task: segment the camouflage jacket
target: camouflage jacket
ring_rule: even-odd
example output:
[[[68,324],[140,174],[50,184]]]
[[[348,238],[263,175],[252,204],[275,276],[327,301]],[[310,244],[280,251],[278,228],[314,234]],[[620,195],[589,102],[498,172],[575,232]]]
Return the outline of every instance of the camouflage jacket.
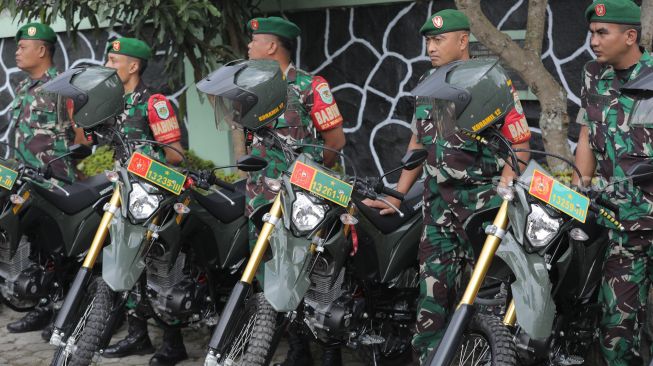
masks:
[[[15,146],[18,151],[16,157],[35,167],[42,167],[55,158],[64,154],[68,151],[68,144],[74,140],[74,133],[70,121],[59,121],[57,115],[57,99],[56,95],[44,92],[41,88],[42,85],[56,76],[58,71],[52,66],[41,78],[32,80],[29,76],[20,82],[15,91],[15,98],[11,106],[11,126],[15,127]],[[52,164],[52,170],[54,174],[74,180],[75,175],[69,158],[62,158]]]
[[[426,175],[425,181],[423,214],[425,225],[433,226],[437,231],[462,234],[463,224],[475,211],[500,206],[501,198],[496,194],[495,187],[502,172],[505,162],[486,146],[459,133],[444,137],[437,135],[438,126],[449,125],[443,121],[455,120],[455,112],[453,103],[441,100],[429,101],[424,98],[417,98],[415,113],[411,128],[419,143],[423,144],[428,153],[424,168]],[[528,141],[530,132],[517,94],[513,87],[514,106],[496,126],[510,142],[517,143]]]
[[[581,94],[582,107],[585,110],[578,122],[588,127],[590,144],[597,163],[596,175],[599,189],[606,188],[604,198],[619,206],[618,216],[627,231],[644,230],[653,230],[653,180],[648,179],[638,187],[628,183],[626,172],[637,163],[653,160],[653,119],[647,116],[643,119],[633,118],[634,106],[645,101],[636,95],[620,92],[620,87],[629,81],[650,70],[653,65],[653,61],[648,52],[644,52],[639,61],[626,79],[620,79],[611,66],[591,61],[584,66]]]
[[[143,139],[154,140],[153,134],[149,124],[148,113],[148,100],[152,94],[141,80],[133,92],[125,94],[124,98],[125,102],[125,111],[117,118],[117,123],[123,133],[130,139]],[[147,144],[138,144],[138,150],[160,161],[165,163],[165,153],[161,147],[157,147]]]
[[[325,80],[318,76],[313,76],[290,65],[286,75],[288,84],[287,105],[284,115],[271,126],[280,137],[289,143],[324,144],[318,132],[339,126],[342,122],[342,118],[328,86]],[[275,193],[266,188],[265,178],[278,179],[283,171],[289,168],[284,158],[283,153],[275,149],[268,149],[259,141],[255,138],[251,148],[251,154],[265,158],[268,162],[267,168],[259,172],[248,173],[247,188],[248,204],[246,209],[249,216],[255,209],[272,201],[275,197]],[[310,154],[316,162],[322,163],[322,150],[313,148],[302,148],[301,151]]]

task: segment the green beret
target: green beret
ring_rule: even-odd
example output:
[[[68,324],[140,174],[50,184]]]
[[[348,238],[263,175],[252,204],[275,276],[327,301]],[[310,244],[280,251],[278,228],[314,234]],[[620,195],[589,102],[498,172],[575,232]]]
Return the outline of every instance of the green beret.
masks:
[[[639,7],[631,0],[599,0],[589,5],[585,12],[586,19],[590,22],[612,23],[621,24],[630,24],[637,25],[641,24],[641,12]]]
[[[152,52],[149,46],[145,42],[138,39],[132,38],[118,38],[112,42],[107,44],[107,52],[112,53],[125,55],[141,59],[146,60],[150,59]]]
[[[300,35],[300,28],[295,24],[282,18],[272,16],[274,17],[262,18],[255,18],[250,20],[246,25],[252,34],[273,34],[288,39],[293,40]]]
[[[57,37],[55,32],[47,25],[40,23],[27,23],[21,27],[20,27],[15,37],[16,42],[22,39],[37,40],[41,40],[46,41],[50,43],[56,43]]]
[[[439,34],[463,30],[470,30],[470,26],[469,21],[466,15],[460,11],[453,9],[445,9],[433,14],[420,29],[420,33],[424,36],[438,35]]]

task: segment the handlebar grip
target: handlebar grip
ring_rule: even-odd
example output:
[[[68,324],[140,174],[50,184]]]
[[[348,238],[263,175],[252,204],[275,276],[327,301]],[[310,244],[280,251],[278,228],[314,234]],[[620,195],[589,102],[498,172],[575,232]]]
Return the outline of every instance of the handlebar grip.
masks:
[[[598,196],[595,200],[598,204],[614,212],[614,213],[618,213],[619,211],[619,207],[613,203],[606,200]]]
[[[209,184],[214,184],[221,187],[231,191],[235,193],[236,188],[234,185],[224,181],[218,178],[214,175],[212,175],[209,179]]]
[[[395,198],[401,201],[403,201],[405,196],[405,194],[390,188],[384,186],[382,190],[382,193]]]

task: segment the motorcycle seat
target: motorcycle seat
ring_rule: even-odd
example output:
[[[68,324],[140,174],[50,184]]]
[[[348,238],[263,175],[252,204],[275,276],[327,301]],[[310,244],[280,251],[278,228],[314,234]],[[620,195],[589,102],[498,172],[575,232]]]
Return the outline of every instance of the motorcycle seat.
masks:
[[[396,230],[407,222],[416,215],[421,214],[422,200],[422,195],[424,187],[422,181],[417,181],[405,196],[399,208],[404,214],[403,218],[397,214],[387,215],[380,215],[380,210],[375,208],[368,207],[359,200],[353,199],[356,205],[361,214],[367,218],[376,228],[384,234],[388,234]]]
[[[57,188],[52,190],[37,184],[33,185],[35,191],[46,200],[63,212],[68,215],[72,215],[77,213],[90,206],[94,203],[99,200],[101,196],[100,192],[111,186],[112,183],[109,181],[105,174],[100,174],[81,181],[77,181],[70,185],[66,185],[62,187],[68,194]]]
[[[245,192],[245,186],[246,180],[243,179],[233,184],[236,188],[235,192],[225,189],[221,189],[221,191],[236,203],[233,207],[224,197],[212,192],[207,195],[203,195],[197,191],[193,190],[192,193],[194,199],[206,210],[223,223],[228,223],[232,222],[238,218],[244,216],[245,212],[246,197]]]

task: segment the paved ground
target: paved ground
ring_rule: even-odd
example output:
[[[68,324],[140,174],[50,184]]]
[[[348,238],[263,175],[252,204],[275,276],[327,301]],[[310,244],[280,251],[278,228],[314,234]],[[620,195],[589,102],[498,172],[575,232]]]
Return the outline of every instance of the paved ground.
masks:
[[[48,365],[55,349],[40,338],[40,332],[33,332],[21,334],[7,333],[6,324],[24,315],[3,307],[0,311],[0,366],[33,366]],[[192,330],[188,329],[184,331],[185,345],[190,359],[178,365],[201,365],[204,361],[206,345],[210,336],[206,329]],[[135,356],[119,359],[100,359],[100,365],[147,365],[151,355],[146,356]],[[152,341],[156,348],[161,344],[162,331],[151,325],[150,330]],[[360,366],[364,365],[349,352],[344,352],[343,357],[344,365]],[[281,362],[284,358],[287,348],[285,340],[279,347],[272,362]],[[122,339],[126,333],[126,326],[123,326],[115,336],[114,340]],[[313,355],[319,353],[319,349],[314,349]]]

